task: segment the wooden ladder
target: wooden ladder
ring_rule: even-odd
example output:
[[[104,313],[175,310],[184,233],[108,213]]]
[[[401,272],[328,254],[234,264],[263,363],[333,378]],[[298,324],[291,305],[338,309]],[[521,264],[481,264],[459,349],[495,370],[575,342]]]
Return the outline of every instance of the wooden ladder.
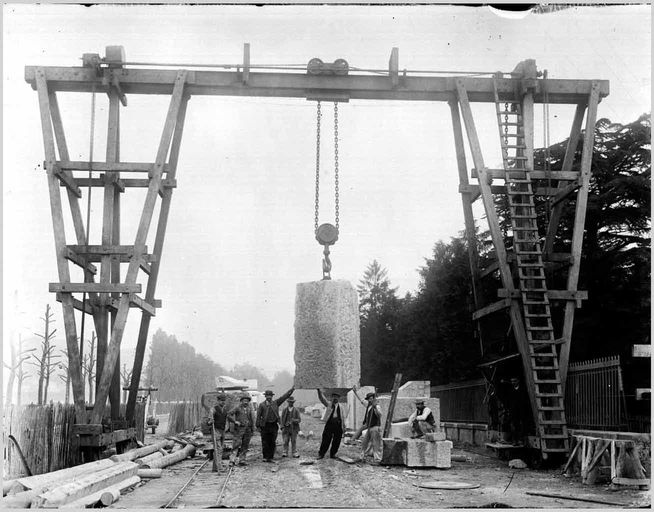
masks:
[[[536,214],[530,171],[527,161],[521,105],[519,101],[500,101],[496,84],[494,80],[494,95],[501,146],[513,236],[513,245],[519,282],[519,289],[529,350],[530,371],[533,377],[537,414],[537,429],[544,458],[550,453],[568,453],[568,435],[564,407],[564,400],[550,308]]]

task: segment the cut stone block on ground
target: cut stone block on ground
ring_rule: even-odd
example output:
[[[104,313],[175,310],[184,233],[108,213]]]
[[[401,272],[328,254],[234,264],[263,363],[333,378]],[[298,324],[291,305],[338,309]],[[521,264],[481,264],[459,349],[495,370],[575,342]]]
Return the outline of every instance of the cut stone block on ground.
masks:
[[[407,440],[403,439],[391,439],[385,438],[383,441],[383,451],[381,464],[388,465],[406,465],[407,459]]]
[[[360,383],[360,344],[358,298],[356,290],[347,280],[324,280],[297,284],[295,308],[295,387],[299,389],[351,388]]]
[[[407,467],[426,467],[447,468],[451,468],[451,457],[452,441],[442,441],[430,442],[419,439],[410,439],[406,441],[407,443]]]

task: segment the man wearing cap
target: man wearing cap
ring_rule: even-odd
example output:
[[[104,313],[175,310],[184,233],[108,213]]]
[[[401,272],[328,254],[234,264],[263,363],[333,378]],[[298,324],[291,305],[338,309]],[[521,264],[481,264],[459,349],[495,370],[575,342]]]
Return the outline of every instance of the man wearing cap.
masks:
[[[281,414],[281,424],[283,443],[283,452],[282,457],[288,457],[289,440],[290,441],[293,457],[298,458],[299,454],[297,450],[296,443],[297,438],[300,428],[301,419],[299,410],[294,407],[295,398],[291,396],[287,400],[287,407],[283,408]]]
[[[382,446],[381,423],[382,412],[375,393],[371,392],[364,397],[368,402],[362,425],[353,437],[353,441],[359,438],[365,430],[362,440],[362,459],[365,460],[367,455],[372,454],[374,462],[381,463],[383,444]]]
[[[228,422],[233,425],[233,436],[232,452],[230,458],[230,464],[234,465],[238,464],[243,466],[248,464],[245,461],[255,422],[253,411],[250,405],[251,398],[249,394],[245,393],[240,396],[240,404],[230,411],[227,417]]]
[[[214,441],[213,466],[212,471],[217,472],[221,466],[225,432],[228,412],[226,404],[226,395],[223,393],[219,393],[216,398],[217,402],[212,408],[209,423],[215,432]]]
[[[256,425],[261,434],[263,458],[265,462],[272,462],[274,457],[277,436],[279,427],[278,423],[280,419],[279,411],[279,407],[287,398],[291,396],[295,388],[293,387],[277,399],[273,400],[272,398],[274,394],[271,390],[264,391],[265,400],[258,406],[257,414]]]
[[[408,423],[411,429],[411,438],[418,438],[423,437],[425,433],[433,432],[435,428],[435,420],[432,412],[429,408],[425,406],[424,400],[418,399],[415,401],[416,409],[411,415],[408,420]]]
[[[346,405],[339,403],[340,395],[336,392],[331,392],[331,403],[329,403],[321,390],[317,389],[319,399],[326,408],[322,420],[326,422],[323,432],[321,446],[320,444],[318,459],[322,459],[329,449],[331,459],[335,458],[340,445],[345,427],[345,420],[349,412]]]

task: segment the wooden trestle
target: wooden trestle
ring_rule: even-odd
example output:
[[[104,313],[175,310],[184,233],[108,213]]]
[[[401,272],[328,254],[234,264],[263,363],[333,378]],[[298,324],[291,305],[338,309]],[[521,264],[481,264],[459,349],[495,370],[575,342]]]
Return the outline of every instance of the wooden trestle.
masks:
[[[25,79],[38,92],[59,280],[49,286],[62,304],[77,423],[101,424],[108,397],[111,404],[111,419],[118,419],[120,347],[130,307],[142,310],[126,413],[128,424],[133,418],[150,321],[160,303],[155,294],[188,100],[193,95],[292,97],[346,102],[350,99],[440,101],[450,102],[458,168],[475,294],[475,319],[508,307],[520,354],[543,453],[567,448],[567,443],[554,446],[550,441],[554,424],[564,427],[563,396],[575,308],[586,295],[577,289],[597,104],[609,92],[608,81],[538,79],[534,61],[526,61],[507,77],[441,77],[407,76],[398,69],[398,49],[392,51],[388,76],[346,75],[317,75],[305,73],[252,72],[247,43],[242,67],[234,71],[206,71],[129,68],[122,47],[107,47],[106,57],[86,53],[83,67],[25,67]],[[109,119],[105,162],[71,162],[56,97],[59,91],[87,93],[104,91],[109,97]],[[161,94],[172,95],[156,156],[151,163],[120,162],[120,108],[131,94]],[[534,103],[577,104],[563,169],[550,171],[533,169]],[[515,105],[513,143],[504,145],[504,169],[489,169],[485,166],[470,105],[471,101]],[[97,399],[89,417],[85,409],[75,308],[92,315],[98,338]],[[88,245],[79,200],[89,186],[103,189],[102,245]],[[484,272],[478,268],[472,202],[482,198],[498,262]],[[120,237],[121,195],[134,186],[147,189],[135,239],[126,241]],[[551,253],[564,202],[577,198],[572,245],[569,256]],[[512,254],[507,251],[500,230],[493,194],[510,194],[514,237]],[[554,204],[545,240],[539,240],[533,204],[534,194],[550,194]],[[556,260],[569,264],[567,290],[548,290],[544,276],[543,263]],[[503,284],[498,301],[482,307],[478,284],[485,275],[499,270]],[[567,301],[562,334],[555,339],[548,308],[551,300]],[[66,193],[75,231],[75,244],[66,241],[61,187]],[[472,174],[479,184],[469,184],[460,114],[464,123],[475,167]],[[581,135],[582,118],[587,109],[581,172],[572,171],[573,156]],[[154,246],[150,252],[145,244],[157,204],[160,208]],[[71,281],[70,264],[82,268],[83,282]],[[537,181],[545,179],[558,183],[557,187],[541,187]],[[136,279],[143,274],[147,283],[144,291]],[[517,283],[512,276],[511,263],[517,264]],[[554,384],[555,392],[549,391],[544,384]],[[494,180],[504,180],[504,186],[493,185]],[[86,293],[85,302],[74,296]],[[546,411],[562,411],[558,416]],[[99,275],[94,263],[100,263]]]

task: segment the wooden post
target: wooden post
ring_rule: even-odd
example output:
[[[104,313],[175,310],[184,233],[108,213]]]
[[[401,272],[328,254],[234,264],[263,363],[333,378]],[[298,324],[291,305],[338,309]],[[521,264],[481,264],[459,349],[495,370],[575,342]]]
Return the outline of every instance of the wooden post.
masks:
[[[151,303],[154,301],[166,229],[172,197],[172,188],[165,188],[161,205],[155,239],[153,253],[156,259],[151,263],[151,267],[144,300]],[[143,311],[136,347],[129,394],[126,409],[126,417],[129,421],[133,418],[138,390],[138,385],[140,381],[151,316]],[[172,142],[169,160],[167,178],[171,180],[175,178],[189,96],[184,95],[180,106]]]
[[[145,201],[134,244],[134,254],[129,263],[125,279],[127,285],[135,284],[145,246],[146,238],[152,218],[156,201],[160,190],[164,165],[168,154],[183,95],[186,78],[186,71],[180,71],[177,76],[166,120]],[[129,309],[129,293],[123,293],[120,300],[111,336],[111,341],[103,369],[103,373],[96,397],[96,402],[92,414],[92,421],[100,424],[105,403],[116,364]]]
[[[393,414],[397,399],[399,388],[401,383],[402,373],[396,373],[392,389],[390,401],[384,428],[382,437],[387,438],[391,430]]]
[[[36,79],[39,101],[46,163],[55,245],[59,282],[64,283],[70,283],[70,276],[68,262],[64,256],[66,242],[60,191],[59,180],[54,174],[56,158],[48,89],[44,70],[38,69]],[[68,356],[72,382],[73,396],[78,421],[84,421],[85,417],[84,392],[83,388],[76,326],[74,312],[73,297],[71,293],[62,293],[62,304]]]
[[[492,194],[474,122],[463,79],[457,79],[456,83],[458,96],[462,114],[474,163],[477,170],[481,196],[486,214],[502,280],[503,286],[510,291],[514,291],[515,287],[508,262],[506,251]],[[529,348],[521,309],[516,299],[512,299],[509,311],[513,330],[525,369],[531,367]],[[535,394],[535,383],[531,372],[525,372],[526,385],[529,395],[534,425],[539,425]]]
[[[571,265],[569,269],[567,283],[567,290],[576,292],[580,269],[585,219],[590,186],[591,168],[594,140],[594,134],[599,98],[599,86],[598,82],[593,82],[589,98],[583,147],[580,178],[580,187],[577,193],[577,199],[571,249]],[[564,394],[566,381],[575,310],[576,305],[575,301],[566,301],[562,337],[564,341],[561,347],[559,362],[560,369],[562,390]]]

